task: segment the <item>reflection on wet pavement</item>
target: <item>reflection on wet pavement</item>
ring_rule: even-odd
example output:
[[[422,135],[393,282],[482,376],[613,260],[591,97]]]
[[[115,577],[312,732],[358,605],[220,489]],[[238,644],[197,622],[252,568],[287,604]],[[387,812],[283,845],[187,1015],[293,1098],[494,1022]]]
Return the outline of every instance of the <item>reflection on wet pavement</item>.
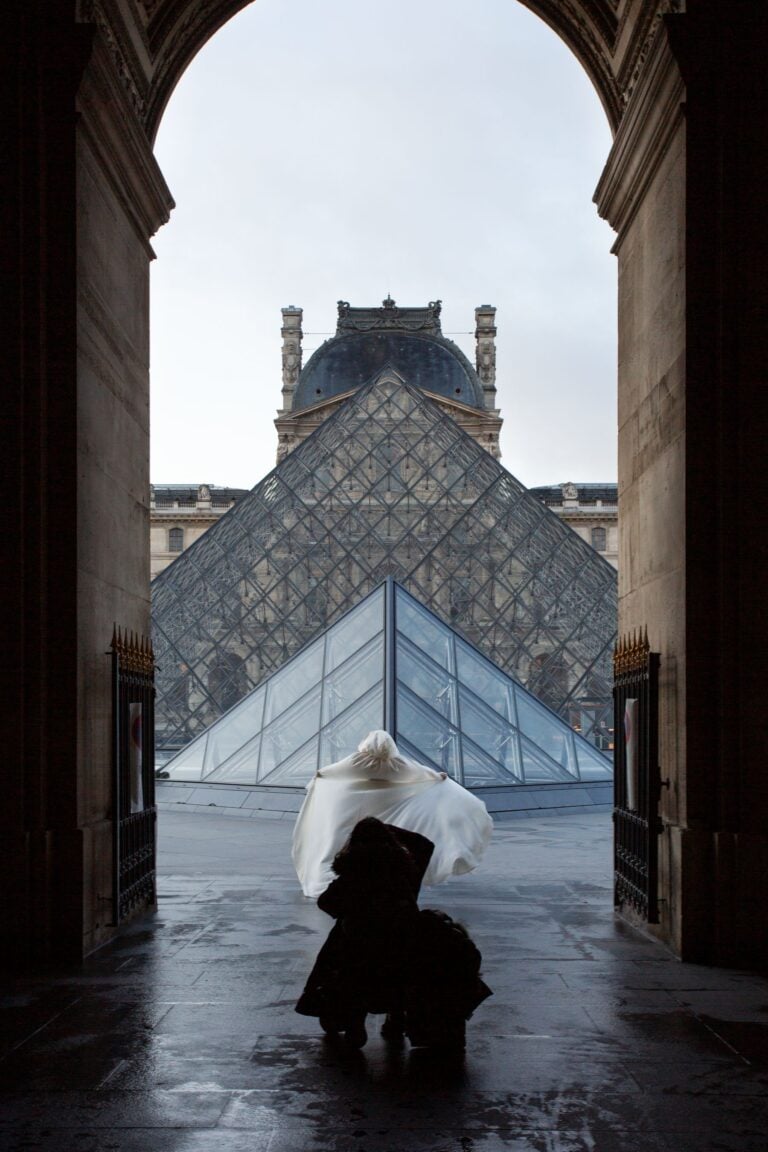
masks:
[[[121,938],[80,967],[16,981],[1,1001],[0,1150],[28,1152],[74,1149],[120,1152],[492,1152],[767,1152],[768,1140],[768,984],[757,975],[680,964],[661,948],[614,919],[611,906],[611,816],[600,812],[501,823],[480,871],[423,893],[422,904],[440,906],[467,924],[484,954],[484,976],[495,992],[469,1023],[466,1057],[452,1064],[425,1050],[387,1049],[374,1023],[364,1051],[351,1054],[323,1039],[314,1020],[295,1015],[293,1005],[330,921],[300,894],[289,861],[290,821],[169,812],[162,814],[160,911],[128,927]]]

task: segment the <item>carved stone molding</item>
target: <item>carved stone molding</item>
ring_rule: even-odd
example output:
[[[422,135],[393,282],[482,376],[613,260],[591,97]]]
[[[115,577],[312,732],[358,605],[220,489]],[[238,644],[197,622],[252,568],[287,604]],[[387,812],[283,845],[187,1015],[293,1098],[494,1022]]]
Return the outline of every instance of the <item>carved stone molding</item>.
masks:
[[[247,5],[250,0],[163,0],[155,4],[155,12],[148,27],[150,45],[155,61],[155,73],[145,123],[149,136],[154,139],[167,101],[184,70],[207,40],[230,18]]]
[[[622,114],[622,102],[614,74],[613,57],[616,39],[617,25],[615,6],[607,0],[520,0],[557,32],[579,59],[593,83],[600,98],[612,129],[616,130]]]
[[[621,94],[622,104],[626,106],[638,82],[665,15],[682,12],[685,8],[685,0],[656,0],[652,3],[646,2],[635,15],[635,20],[628,49],[618,71],[617,81]]]
[[[155,69],[145,122],[151,137],[156,133],[165,104],[185,68],[212,34],[247,4],[249,0],[135,0],[142,6],[147,18],[147,32]],[[622,102],[619,88],[614,74],[613,59],[618,24],[616,0],[520,0],[558,33],[579,59],[595,85],[613,130],[621,120]]]
[[[110,0],[81,0],[79,7],[79,22],[95,24],[110,52],[117,75],[137,116],[143,121],[146,116],[149,87],[147,68],[141,61],[120,15]],[[135,26],[138,31],[143,32],[141,23],[137,22]]]
[[[622,6],[615,0],[520,0],[560,35],[581,62],[593,82],[602,102],[612,128],[616,130],[642,73],[665,14],[685,10],[685,0],[629,0]],[[154,72],[143,115],[148,134],[154,137],[167,100],[185,68],[208,39],[228,20],[248,4],[248,0],[132,0],[147,37],[154,64]],[[83,0],[95,9],[113,0]],[[622,52],[618,45],[626,40]]]
[[[79,127],[112,187],[117,198],[151,256],[148,240],[169,217],[174,204],[173,199],[155,159],[135,107],[115,66],[113,53],[103,37],[98,33],[94,40],[93,50],[78,96]]]
[[[594,197],[600,216],[606,219],[618,234],[616,246],[620,245],[624,232],[636,213],[682,119],[684,111],[685,86],[670,46],[665,26],[661,22],[649,46],[644,68],[640,72]]]
[[[162,5],[162,0],[135,0],[138,8],[143,13],[144,19],[147,24],[152,20]]]

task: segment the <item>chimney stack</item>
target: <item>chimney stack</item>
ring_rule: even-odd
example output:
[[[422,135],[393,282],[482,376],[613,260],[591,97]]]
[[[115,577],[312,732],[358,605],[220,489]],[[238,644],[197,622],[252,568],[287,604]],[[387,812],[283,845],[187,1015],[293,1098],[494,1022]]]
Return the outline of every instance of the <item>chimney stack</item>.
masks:
[[[293,407],[294,395],[302,365],[302,325],[303,309],[292,306],[281,309],[283,322],[281,327],[282,345],[282,405],[281,415],[291,411]]]
[[[476,370],[483,388],[485,408],[491,411],[496,411],[496,354],[495,339],[497,331],[495,324],[496,307],[483,304],[475,309],[476,328],[475,332],[476,344]]]

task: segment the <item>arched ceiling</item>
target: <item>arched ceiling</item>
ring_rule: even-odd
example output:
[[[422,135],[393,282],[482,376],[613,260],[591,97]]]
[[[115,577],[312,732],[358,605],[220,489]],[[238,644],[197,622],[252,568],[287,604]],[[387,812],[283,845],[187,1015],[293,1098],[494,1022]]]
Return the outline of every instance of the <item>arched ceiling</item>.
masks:
[[[133,0],[142,24],[142,34],[151,62],[152,73],[148,89],[145,115],[147,131],[154,137],[167,100],[185,69],[206,41],[225,23],[252,0]],[[621,117],[622,95],[614,64],[620,25],[618,9],[631,7],[643,14],[660,8],[659,0],[519,0],[551,27],[568,45],[581,62],[597,90],[612,129],[616,129]]]

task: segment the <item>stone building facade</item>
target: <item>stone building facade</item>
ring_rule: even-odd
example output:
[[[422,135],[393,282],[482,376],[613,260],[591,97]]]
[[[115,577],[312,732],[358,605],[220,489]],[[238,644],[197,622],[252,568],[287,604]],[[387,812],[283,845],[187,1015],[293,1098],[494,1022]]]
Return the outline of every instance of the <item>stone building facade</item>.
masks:
[[[608,561],[614,568],[618,568],[619,544],[618,505],[618,485],[614,483],[579,483],[568,482],[559,485],[539,486],[529,490],[537,497]]]
[[[151,575],[152,580],[185,550],[205,533],[248,490],[210,485],[193,485],[171,484],[167,485],[151,485],[150,490],[150,553]]]

